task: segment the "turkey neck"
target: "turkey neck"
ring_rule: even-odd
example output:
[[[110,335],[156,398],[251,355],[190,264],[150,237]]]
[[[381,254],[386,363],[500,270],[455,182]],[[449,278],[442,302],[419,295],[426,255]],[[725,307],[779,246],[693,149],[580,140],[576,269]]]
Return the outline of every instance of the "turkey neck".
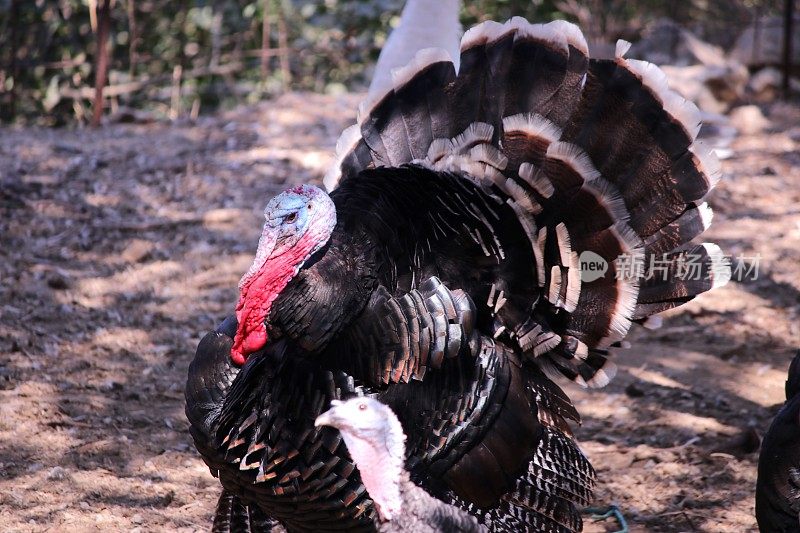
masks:
[[[371,241],[360,232],[337,226],[329,240],[328,244],[312,256],[272,303],[268,321],[268,332],[271,338],[286,336],[293,340],[299,348],[310,354],[318,353],[326,348],[331,339],[361,313],[376,285],[375,268],[375,254]]]
[[[364,437],[343,432],[342,434],[350,454],[359,470],[362,481],[370,497],[376,505],[379,516],[384,522],[394,519],[401,513],[403,500],[402,495],[405,486],[411,483],[408,474],[403,467],[405,451],[405,437],[398,421],[395,427],[388,429],[385,434],[371,435]]]

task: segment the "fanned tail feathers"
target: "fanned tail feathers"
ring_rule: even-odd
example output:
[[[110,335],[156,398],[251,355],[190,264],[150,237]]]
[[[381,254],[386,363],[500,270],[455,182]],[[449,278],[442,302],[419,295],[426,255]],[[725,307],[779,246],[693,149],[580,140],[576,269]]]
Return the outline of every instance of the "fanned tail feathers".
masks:
[[[552,310],[518,327],[513,333],[537,357],[548,359],[541,366],[588,386],[603,386],[613,374],[613,366],[606,362],[606,350],[622,341],[632,322],[680,304],[729,280],[729,269],[715,245],[689,245],[711,222],[711,209],[702,200],[719,179],[719,164],[708,149],[695,140],[700,126],[698,109],[669,88],[665,74],[653,64],[625,59],[626,43],[619,42],[615,60],[589,60],[586,42],[578,28],[570,23],[531,24],[517,16],[504,24],[487,22],[468,30],[462,40],[459,73],[444,51],[423,49],[410,64],[393,72],[394,87],[361,105],[358,124],[346,130],[337,146],[337,157],[324,182],[332,190],[341,178],[371,167],[421,164],[439,171],[457,172],[485,187],[513,208],[528,238],[535,263],[532,268],[543,297],[537,306]],[[582,276],[580,261],[585,251],[608,266],[604,275],[593,280]],[[686,261],[691,255],[693,279],[684,279]]]

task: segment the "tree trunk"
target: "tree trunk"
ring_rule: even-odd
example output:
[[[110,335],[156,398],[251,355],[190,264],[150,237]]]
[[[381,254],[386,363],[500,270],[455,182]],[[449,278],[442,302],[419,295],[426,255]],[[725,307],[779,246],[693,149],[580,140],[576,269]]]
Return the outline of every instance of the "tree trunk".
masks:
[[[127,0],[127,12],[129,28],[129,75],[131,80],[134,80],[137,60],[136,48],[138,37],[138,31],[136,23],[135,10],[135,0]]]
[[[283,87],[285,91],[289,89],[291,81],[290,60],[288,44],[288,32],[287,28],[285,8],[280,10],[278,20],[278,33],[279,45],[281,52],[279,57],[282,77]]]
[[[108,54],[107,43],[110,30],[110,4],[111,0],[103,0],[98,14],[97,35],[97,49],[95,65],[95,92],[92,121],[91,123],[93,127],[99,126],[102,117],[104,104],[103,97],[103,90],[107,82],[108,66]]]
[[[270,51],[271,23],[270,25],[270,6],[271,0],[263,0],[262,33],[261,59],[260,64],[262,81],[266,80],[269,73],[269,65],[271,56]]]
[[[175,65],[172,76],[172,83],[170,103],[170,109],[169,116],[171,120],[175,120],[180,117],[181,111],[181,87],[182,69],[181,65]]]

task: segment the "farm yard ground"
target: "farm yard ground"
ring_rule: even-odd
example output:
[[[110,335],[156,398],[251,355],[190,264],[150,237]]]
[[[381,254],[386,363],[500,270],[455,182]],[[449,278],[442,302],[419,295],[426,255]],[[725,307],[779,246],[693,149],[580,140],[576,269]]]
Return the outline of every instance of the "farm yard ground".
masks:
[[[273,194],[296,183],[319,182],[340,130],[353,120],[358,96],[335,97],[293,93],[253,107],[244,107],[194,122],[113,124],[98,130],[0,129],[0,521],[3,531],[207,531],[219,488],[192,447],[183,413],[183,387],[186,371],[200,336],[233,310],[238,278],[249,266],[261,226],[261,209]],[[666,316],[660,331],[634,330],[631,349],[618,353],[619,375],[608,388],[590,392],[568,387],[585,421],[576,434],[599,473],[597,505],[619,504],[634,531],[676,532],[683,531],[734,532],[754,531],[753,491],[756,475],[757,443],[782,399],[785,370],[800,339],[800,109],[777,104],[766,110],[771,125],[762,133],[737,137],[723,166],[725,178],[710,200],[717,217],[706,239],[718,243],[733,257],[760,257],[758,279],[733,283]],[[587,522],[587,531],[612,531],[614,526]]]

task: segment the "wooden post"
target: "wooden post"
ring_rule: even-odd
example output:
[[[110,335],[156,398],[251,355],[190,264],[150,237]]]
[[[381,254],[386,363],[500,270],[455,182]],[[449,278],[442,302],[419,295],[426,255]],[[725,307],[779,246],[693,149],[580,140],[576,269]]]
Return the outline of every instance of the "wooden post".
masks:
[[[138,37],[138,31],[135,14],[135,0],[127,0],[127,13],[129,29],[129,76],[132,81],[135,75],[137,59],[136,48]]]
[[[792,53],[792,44],[794,28],[794,0],[785,0],[785,6],[783,54],[783,88],[784,98],[788,99],[790,95],[790,78],[792,71],[793,62]]]
[[[278,20],[278,40],[279,38],[281,76],[283,84],[284,91],[288,90],[291,82],[290,60],[288,42],[288,34],[286,20],[285,8],[280,10]]]
[[[261,59],[260,61],[261,75],[262,81],[266,81],[269,71],[269,65],[271,56],[270,51],[271,23],[270,25],[270,8],[271,0],[263,0],[262,33]]]
[[[181,89],[182,67],[181,65],[175,65],[172,76],[172,80],[171,99],[169,117],[171,120],[175,120],[180,117],[181,111]]]
[[[107,43],[110,30],[110,6],[111,0],[103,0],[98,14],[97,33],[97,49],[95,65],[95,90],[92,121],[91,123],[93,127],[99,126],[102,116],[104,103],[103,100],[103,89],[107,82],[108,66],[108,56]]]
[[[199,98],[195,98],[192,104],[192,105],[190,113],[190,117],[192,121],[196,121],[199,115],[200,109],[200,100]]]

